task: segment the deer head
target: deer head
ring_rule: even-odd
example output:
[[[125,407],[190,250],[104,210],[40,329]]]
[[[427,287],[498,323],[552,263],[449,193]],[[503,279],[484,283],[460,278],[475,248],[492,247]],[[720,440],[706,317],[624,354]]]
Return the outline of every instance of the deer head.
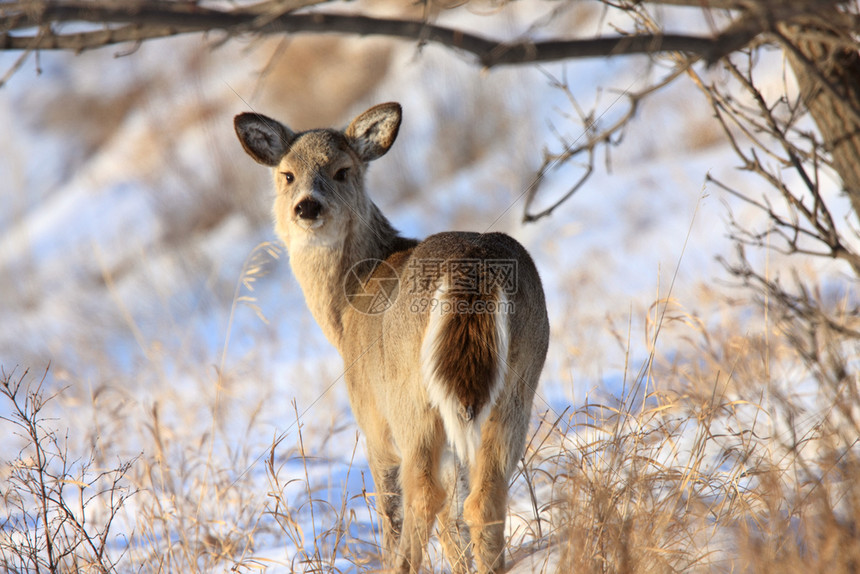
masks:
[[[273,168],[276,192],[274,211],[277,232],[290,250],[297,245],[339,246],[351,232],[361,234],[363,227],[371,233],[378,211],[364,190],[364,175],[367,164],[385,154],[396,139],[401,121],[401,106],[396,103],[385,103],[374,107],[356,117],[344,131],[325,129],[296,133],[274,119],[255,113],[242,113],[235,118],[236,133],[246,152],[259,163]]]

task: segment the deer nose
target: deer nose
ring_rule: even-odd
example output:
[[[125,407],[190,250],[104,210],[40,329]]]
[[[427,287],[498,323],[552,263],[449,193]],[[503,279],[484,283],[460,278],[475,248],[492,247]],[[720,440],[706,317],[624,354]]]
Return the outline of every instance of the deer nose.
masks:
[[[294,208],[295,215],[302,219],[311,220],[317,219],[322,209],[322,205],[317,200],[310,198],[305,198],[298,203]]]

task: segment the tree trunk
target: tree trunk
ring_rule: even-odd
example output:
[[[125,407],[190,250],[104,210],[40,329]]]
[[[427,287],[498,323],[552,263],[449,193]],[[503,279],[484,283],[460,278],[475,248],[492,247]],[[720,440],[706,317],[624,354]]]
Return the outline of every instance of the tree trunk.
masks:
[[[787,47],[788,59],[798,82],[801,96],[816,123],[825,148],[832,156],[833,167],[840,177],[856,216],[860,219],[860,55],[854,50],[843,48],[855,42],[845,31],[792,27],[785,35],[793,42],[794,49]]]

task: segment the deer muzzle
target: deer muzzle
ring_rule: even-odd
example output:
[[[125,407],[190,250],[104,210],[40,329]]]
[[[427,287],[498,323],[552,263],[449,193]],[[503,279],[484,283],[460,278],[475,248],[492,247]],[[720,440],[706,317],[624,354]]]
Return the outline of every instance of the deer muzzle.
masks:
[[[312,221],[318,218],[322,210],[322,204],[318,201],[310,197],[303,199],[295,205],[294,210],[295,215],[300,219]]]

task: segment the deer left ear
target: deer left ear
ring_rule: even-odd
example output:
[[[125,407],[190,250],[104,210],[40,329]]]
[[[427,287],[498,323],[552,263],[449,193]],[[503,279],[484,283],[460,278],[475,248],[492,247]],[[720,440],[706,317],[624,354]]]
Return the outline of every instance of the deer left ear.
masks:
[[[293,132],[277,121],[261,114],[251,113],[243,113],[235,116],[234,123],[235,131],[243,147],[248,154],[259,163],[272,167],[277,165],[288,150],[295,137]]]
[[[353,148],[364,162],[372,161],[385,154],[390,148],[397,137],[402,117],[401,106],[397,103],[391,102],[374,106],[356,117],[344,132]]]

